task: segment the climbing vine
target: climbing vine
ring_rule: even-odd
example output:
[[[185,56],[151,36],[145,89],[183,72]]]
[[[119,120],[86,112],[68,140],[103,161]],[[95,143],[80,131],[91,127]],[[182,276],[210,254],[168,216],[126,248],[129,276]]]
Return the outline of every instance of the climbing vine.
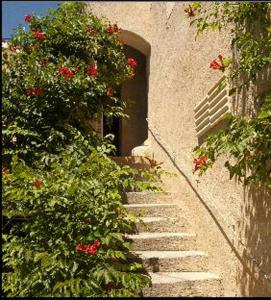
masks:
[[[224,73],[227,68],[228,74],[227,79],[233,86],[230,93],[237,93],[253,84],[257,83],[259,74],[271,65],[271,4],[262,2],[215,2],[207,5],[195,2],[185,8],[186,14],[193,19],[190,23],[195,25],[197,30],[196,36],[210,30],[216,30],[229,29],[232,35],[231,47],[233,51],[232,57],[225,58],[220,54],[217,60],[211,61],[210,68]],[[261,104],[255,115],[249,116],[229,115],[227,126],[216,133],[209,135],[201,146],[194,149],[195,159],[194,158],[195,170],[202,174],[223,154],[228,154],[228,158],[225,163],[225,167],[229,170],[230,178],[236,177],[240,182],[247,184],[254,182],[271,188],[271,95],[270,91],[263,94],[254,96],[254,101]]]

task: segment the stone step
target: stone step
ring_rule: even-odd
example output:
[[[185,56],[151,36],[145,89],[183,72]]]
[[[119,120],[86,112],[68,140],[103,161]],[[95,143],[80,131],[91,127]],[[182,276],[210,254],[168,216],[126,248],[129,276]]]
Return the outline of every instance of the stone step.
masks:
[[[137,216],[144,217],[151,216],[156,217],[173,216],[177,216],[178,211],[179,207],[177,205],[167,204],[127,204],[123,206],[128,210]]]
[[[160,192],[130,192],[126,193],[126,199],[125,199],[128,204],[145,204],[164,203],[170,203],[172,198],[172,196],[170,193]]]
[[[153,250],[190,250],[195,248],[195,243],[196,235],[189,233],[184,233],[176,232],[178,233],[170,232],[143,232],[138,234],[126,235],[127,239],[132,240],[132,250],[138,250],[142,251]]]
[[[177,232],[187,227],[187,221],[185,218],[155,217],[141,217],[143,218],[139,218],[143,221],[143,223],[139,221],[136,223],[136,227],[134,232],[164,232],[168,231]]]
[[[197,271],[207,271],[208,267],[207,260],[208,256],[205,252],[199,251],[135,251],[134,253],[139,256],[139,261],[143,262],[143,267],[150,272],[171,272],[190,271],[188,272]]]
[[[152,278],[152,287],[143,290],[143,296],[148,297],[172,297],[195,296],[200,296],[204,297],[211,296],[222,296],[222,289],[221,282],[219,276],[213,273],[205,272],[156,272],[150,274]]]

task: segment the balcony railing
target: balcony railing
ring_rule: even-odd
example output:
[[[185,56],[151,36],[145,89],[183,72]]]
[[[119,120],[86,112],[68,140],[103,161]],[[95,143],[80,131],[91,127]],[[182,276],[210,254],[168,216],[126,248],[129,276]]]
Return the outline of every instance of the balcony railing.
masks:
[[[227,113],[232,112],[232,103],[231,98],[229,94],[229,86],[225,82],[226,77],[224,75],[213,87],[207,94],[205,98],[194,108],[195,121],[196,125],[196,134],[198,138],[202,137],[205,135],[213,128],[224,119]]]

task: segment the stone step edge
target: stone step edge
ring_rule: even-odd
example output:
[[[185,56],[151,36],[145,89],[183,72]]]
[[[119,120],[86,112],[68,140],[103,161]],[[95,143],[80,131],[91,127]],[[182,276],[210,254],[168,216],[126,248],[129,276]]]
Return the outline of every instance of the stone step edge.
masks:
[[[221,280],[220,276],[215,273],[207,272],[149,272],[150,277],[151,276],[153,285],[158,284],[171,284],[188,281],[192,282],[194,281],[215,280]]]
[[[168,192],[162,191],[154,192],[156,191],[140,191],[138,192],[126,192],[127,196],[132,195],[150,195],[165,196],[169,196],[177,194],[177,193]]]
[[[179,232],[142,232],[138,234],[129,234],[124,236],[131,239],[151,239],[172,237],[195,238],[196,236],[197,235],[193,233]]]
[[[135,223],[138,224],[142,223],[142,222],[146,224],[146,225],[155,223],[170,222],[175,222],[177,223],[180,219],[181,218],[173,217],[159,217],[151,216],[148,216],[144,217],[138,217],[138,221],[137,219]]]
[[[176,208],[179,207],[175,204],[161,203],[163,204],[159,203],[157,203],[151,204],[153,203],[148,204],[143,203],[139,204],[124,204],[123,206],[126,208],[149,208],[158,207],[156,208],[161,207],[161,208],[168,207]]]
[[[177,258],[198,257],[208,257],[207,253],[203,251],[191,250],[166,250],[168,251],[163,250],[159,251],[147,250],[143,251],[137,250],[131,252],[140,257],[138,258],[144,259],[159,258],[159,260],[162,259],[173,259]]]

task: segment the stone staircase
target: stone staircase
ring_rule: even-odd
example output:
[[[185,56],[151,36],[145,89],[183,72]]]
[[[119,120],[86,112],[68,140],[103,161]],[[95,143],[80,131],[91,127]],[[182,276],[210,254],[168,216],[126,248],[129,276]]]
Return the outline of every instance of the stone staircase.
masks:
[[[196,238],[196,234],[189,231],[187,220],[181,216],[181,210],[176,204],[170,204],[171,195],[163,193],[141,192],[128,192],[126,208],[134,214],[140,217],[142,221],[137,223],[134,234],[127,235],[127,238],[132,241],[132,249],[142,262],[145,269],[152,276],[152,287],[146,288],[143,292],[143,296],[148,297],[169,297],[192,296],[223,296],[223,290],[221,281],[218,275],[208,271],[208,254],[197,249]]]

